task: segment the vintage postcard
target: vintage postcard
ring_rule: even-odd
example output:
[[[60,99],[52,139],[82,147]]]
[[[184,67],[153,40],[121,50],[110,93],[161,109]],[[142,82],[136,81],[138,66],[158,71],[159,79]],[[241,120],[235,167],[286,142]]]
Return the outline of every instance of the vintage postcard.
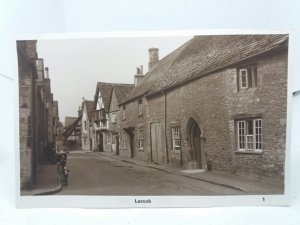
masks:
[[[17,182],[18,196],[18,207],[99,207],[103,208],[120,207],[184,207],[242,205],[280,205],[288,203],[288,169],[290,127],[289,106],[290,97],[288,68],[290,63],[290,32],[238,32],[222,33],[180,32],[176,34],[138,35],[102,35],[66,37],[60,36],[48,38],[44,36],[16,40],[18,83],[18,96],[19,144],[17,148],[18,167]]]

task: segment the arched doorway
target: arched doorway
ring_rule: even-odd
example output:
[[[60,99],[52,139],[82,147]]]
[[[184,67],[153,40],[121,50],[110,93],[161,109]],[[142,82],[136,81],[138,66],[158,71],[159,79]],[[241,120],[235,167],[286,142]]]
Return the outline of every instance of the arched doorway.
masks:
[[[188,130],[187,136],[188,142],[190,146],[189,157],[188,155],[189,168],[194,169],[207,169],[207,166],[205,156],[204,141],[203,134],[197,122],[194,118],[190,118],[187,125],[187,132]]]

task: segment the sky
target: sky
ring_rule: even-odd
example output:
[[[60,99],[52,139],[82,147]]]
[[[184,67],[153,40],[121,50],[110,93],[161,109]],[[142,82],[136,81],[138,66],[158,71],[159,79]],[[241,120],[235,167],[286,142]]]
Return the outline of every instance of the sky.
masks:
[[[133,84],[136,68],[142,65],[144,69],[144,75],[148,70],[148,62],[149,60],[148,49],[152,47],[159,48],[159,58],[161,59],[173,51],[192,38],[192,36],[179,36],[175,37],[172,36],[168,37],[139,37],[131,38],[127,37],[121,38],[104,38],[76,39],[48,39],[38,40],[37,45],[38,57],[44,59],[44,66],[49,68],[49,76],[51,80],[51,89],[55,100],[58,100],[60,121],[64,122],[66,116],[78,116],[78,109],[81,104],[83,97],[88,100],[92,100],[95,94],[97,82],[129,83]]]

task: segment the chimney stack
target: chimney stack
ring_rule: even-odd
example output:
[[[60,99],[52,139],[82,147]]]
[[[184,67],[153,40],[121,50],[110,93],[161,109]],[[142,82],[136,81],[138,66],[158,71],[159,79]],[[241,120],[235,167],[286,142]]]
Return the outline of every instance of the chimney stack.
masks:
[[[81,106],[79,106],[78,111],[78,117],[81,116],[82,112]]]
[[[157,48],[152,48],[154,47],[151,48],[147,51],[149,52],[149,56],[148,71],[149,71],[156,65],[159,60],[159,49]]]
[[[135,76],[134,77],[134,82],[135,86],[139,85],[144,77],[143,71],[143,67],[142,65],[139,67],[137,67],[137,71]]]
[[[45,79],[49,79],[49,68],[47,67],[45,67]]]

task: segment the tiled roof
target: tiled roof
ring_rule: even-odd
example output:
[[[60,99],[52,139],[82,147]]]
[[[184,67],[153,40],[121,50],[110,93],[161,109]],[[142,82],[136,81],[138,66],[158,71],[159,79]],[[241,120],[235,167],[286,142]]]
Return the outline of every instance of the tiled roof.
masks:
[[[65,123],[64,126],[66,127],[74,123],[78,117],[67,117],[66,115],[65,119]]]
[[[121,103],[126,97],[130,91],[134,88],[134,84],[113,84],[113,89],[116,95],[116,96],[118,103]]]
[[[94,101],[85,100],[84,103],[86,106],[88,117],[88,118],[91,122],[93,115],[94,108],[93,110]]]
[[[118,102],[119,103],[123,100],[132,89],[135,86],[132,84],[128,84],[114,83],[110,83],[98,82],[96,91],[94,103],[95,104],[93,106],[95,111],[96,107],[95,103],[96,104],[99,92],[100,90],[102,97],[102,98],[104,105],[105,111],[107,112],[109,111],[110,103],[112,95],[112,91],[114,88]]]
[[[283,43],[288,40],[288,35],[280,34],[275,34],[271,35],[213,35],[196,36],[174,51],[159,61],[145,76],[141,83],[131,91],[123,102],[124,103],[132,100],[145,94],[149,96],[149,95],[157,93],[165,89],[179,85],[184,82],[194,79],[208,73],[231,65],[238,62],[275,48],[279,46]]]
[[[112,92],[112,84],[110,83],[98,82],[96,92],[95,99],[94,103],[96,104],[97,103],[97,101],[99,92],[100,90],[102,98],[104,105],[105,111],[107,112],[109,111],[110,103]],[[94,109],[96,109],[96,105],[95,104],[94,107]]]

